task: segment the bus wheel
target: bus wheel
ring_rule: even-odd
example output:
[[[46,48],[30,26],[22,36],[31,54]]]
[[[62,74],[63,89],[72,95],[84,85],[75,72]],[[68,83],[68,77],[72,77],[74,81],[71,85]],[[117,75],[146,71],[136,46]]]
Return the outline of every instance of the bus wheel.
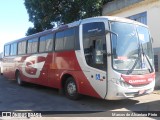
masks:
[[[71,77],[69,77],[66,82],[65,85],[65,95],[70,99],[75,100],[79,99],[80,96],[77,89],[77,86],[73,78]]]
[[[17,84],[21,86],[25,84],[24,83],[21,79],[20,76],[20,72],[17,72],[16,74],[16,78]]]

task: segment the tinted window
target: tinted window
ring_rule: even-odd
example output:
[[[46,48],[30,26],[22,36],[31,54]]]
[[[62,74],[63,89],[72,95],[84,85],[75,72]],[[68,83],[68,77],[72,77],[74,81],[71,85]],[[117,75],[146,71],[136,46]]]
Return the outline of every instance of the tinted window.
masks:
[[[16,55],[17,53],[17,43],[13,43],[12,45],[11,43],[11,50],[10,55]]]
[[[34,38],[36,39],[28,40],[28,42],[27,53],[36,53],[38,49],[38,38]]]
[[[10,52],[10,45],[6,45],[4,49],[5,49],[5,56],[9,56]]]
[[[23,42],[19,42],[18,45],[18,54],[25,54],[26,52],[26,41],[21,41]]]
[[[64,48],[65,50],[69,50],[74,49],[74,39],[75,33],[75,29],[70,29],[65,31],[64,44]]]
[[[83,25],[83,33],[84,37],[87,36],[95,35],[100,34],[104,34],[105,32],[105,27],[103,22],[95,22],[91,23],[87,23]]]
[[[55,47],[55,50],[63,50],[63,42],[64,36],[64,32],[63,31],[61,32],[56,33]]]
[[[51,34],[44,36],[40,37],[40,43],[39,48],[39,52],[51,51],[52,50],[53,42],[53,34]]]
[[[46,38],[46,51],[51,51],[53,47],[53,34],[49,34],[51,35],[47,35]]]
[[[68,29],[64,31],[58,32],[56,34],[55,46],[55,50],[58,50],[56,51],[61,50],[70,50],[74,49],[74,45],[75,33],[75,28],[71,28],[73,29]]]
[[[45,50],[46,41],[44,40],[46,40],[45,37],[45,36],[41,37],[40,38],[39,51],[40,52],[44,52]]]

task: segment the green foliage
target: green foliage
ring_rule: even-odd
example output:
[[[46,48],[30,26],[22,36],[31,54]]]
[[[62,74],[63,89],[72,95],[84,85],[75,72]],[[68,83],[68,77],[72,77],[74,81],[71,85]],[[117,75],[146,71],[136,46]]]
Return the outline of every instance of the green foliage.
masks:
[[[65,23],[69,23],[77,20],[95,16],[100,16],[102,13],[102,7],[104,4],[114,0],[25,0],[25,2],[24,3],[26,8],[29,15],[29,21],[30,21],[34,24],[34,28],[29,28],[26,34],[26,35],[30,35],[35,33],[40,32],[44,30],[49,29],[53,27],[52,22],[59,21]]]

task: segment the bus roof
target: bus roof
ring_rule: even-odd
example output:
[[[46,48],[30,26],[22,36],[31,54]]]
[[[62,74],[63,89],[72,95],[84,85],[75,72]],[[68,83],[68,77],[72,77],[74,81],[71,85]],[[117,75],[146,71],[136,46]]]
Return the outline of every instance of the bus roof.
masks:
[[[74,27],[79,25],[80,23],[80,21],[76,21],[65,25],[58,26],[60,27],[50,29],[40,32],[27,36],[26,37],[15,40],[12,41],[5,44],[5,45],[10,44],[16,42],[23,41],[36,38],[37,37],[43,36],[47,34],[54,33],[54,32],[68,28]]]
[[[111,21],[115,21],[122,22],[130,23],[140,25],[145,27],[149,27],[148,26],[139,22],[126,18],[113,16],[99,16],[97,17],[93,17],[84,19],[81,21],[85,21],[83,20],[88,21],[94,19],[101,19],[99,18],[103,19],[107,19]]]
[[[115,21],[124,22],[135,24],[147,27],[147,26],[141,23],[137,22],[133,20],[128,19],[120,17],[110,16],[97,16],[99,17],[94,17],[88,18],[81,20],[77,21],[64,25],[62,25],[56,28],[54,28],[47,30],[31,35],[27,36],[23,38],[18,39],[7,43],[4,45],[10,44],[14,42],[24,41],[26,40],[33,39],[33,38],[42,36],[47,34],[56,32],[57,31],[72,27],[78,26],[82,23],[81,22],[85,21],[89,21],[95,19],[107,19],[111,21]]]

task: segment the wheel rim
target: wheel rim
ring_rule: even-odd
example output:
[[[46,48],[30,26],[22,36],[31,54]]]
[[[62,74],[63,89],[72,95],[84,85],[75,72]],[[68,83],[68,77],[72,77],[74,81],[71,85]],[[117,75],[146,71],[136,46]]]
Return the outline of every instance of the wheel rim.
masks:
[[[76,86],[74,82],[69,82],[67,86],[67,90],[69,95],[72,96],[76,93]]]

